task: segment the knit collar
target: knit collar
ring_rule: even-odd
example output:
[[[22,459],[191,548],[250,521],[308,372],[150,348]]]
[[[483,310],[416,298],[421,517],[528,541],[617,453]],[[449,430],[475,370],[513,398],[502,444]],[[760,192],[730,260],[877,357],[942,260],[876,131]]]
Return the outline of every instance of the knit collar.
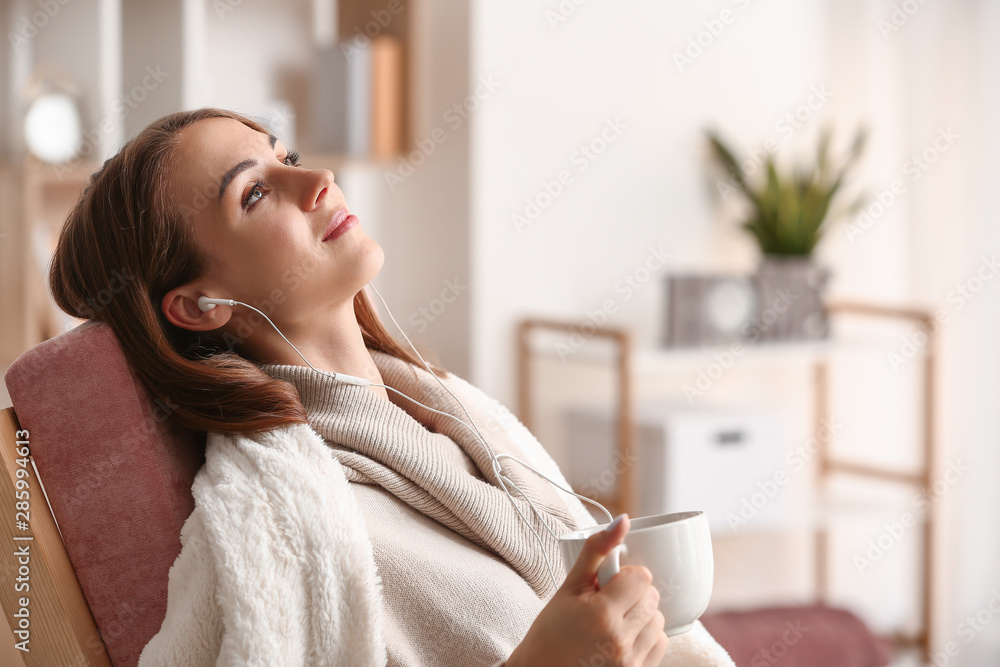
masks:
[[[558,582],[563,573],[558,544],[515,490],[511,490],[517,510],[497,483],[489,454],[468,424],[464,409],[429,372],[382,351],[369,350],[385,384],[426,405],[459,418],[462,423],[426,409],[389,390],[388,399],[366,387],[337,382],[328,375],[305,366],[263,363],[260,368],[276,379],[287,380],[296,387],[313,429],[330,444],[350,481],[377,484],[425,514],[503,558],[525,578],[541,598],[555,593],[536,539],[516,514],[520,510],[543,541],[546,555]],[[497,454],[505,453],[525,461],[525,454],[490,408],[491,398],[451,373],[441,381],[459,397],[483,436]],[[527,494],[557,536],[575,529],[577,525],[559,492],[533,473],[504,458],[503,473]],[[457,454],[455,444],[464,454]]]
[[[481,476],[496,484],[491,461],[484,447],[473,434],[474,430],[462,425],[469,423],[462,406],[426,369],[416,367],[390,354],[368,348],[384,382],[384,384],[427,406],[459,418],[462,423],[431,411],[391,390],[387,390],[388,399],[368,388],[336,381],[326,374],[301,365],[264,363],[258,366],[271,376],[292,383],[296,388],[311,425],[334,446],[342,449],[357,450],[358,440],[365,432],[364,425],[385,424],[385,433],[416,433],[431,435],[442,434],[459,444],[470,442],[470,448],[462,447],[475,463]],[[474,422],[489,442],[493,442],[486,430],[495,430],[499,424],[490,415],[484,418],[471,410],[468,398],[455,386],[454,375],[449,372],[442,382],[458,396],[473,415]],[[345,422],[354,424],[355,428],[340,428]],[[338,428],[330,428],[335,423]]]

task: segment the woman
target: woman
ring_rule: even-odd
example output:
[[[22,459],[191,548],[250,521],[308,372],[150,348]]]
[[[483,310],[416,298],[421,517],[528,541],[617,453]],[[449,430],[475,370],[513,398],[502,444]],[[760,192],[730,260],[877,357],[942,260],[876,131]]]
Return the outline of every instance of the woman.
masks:
[[[403,387],[406,395],[460,417],[462,411],[436,384],[441,378],[470,395],[474,389],[437,366],[431,374],[384,330],[363,290],[383,266],[383,251],[347,213],[347,205],[329,170],[299,167],[295,156],[256,122],[229,111],[202,109],[168,115],[145,128],[97,171],[64,227],[51,266],[51,290],[59,306],[72,315],[102,320],[113,328],[132,367],[155,396],[174,408],[171,417],[181,425],[221,437],[254,439],[305,425],[323,437],[344,472],[364,521],[381,581],[384,610],[382,632],[388,664],[658,665],[668,648],[657,588],[645,567],[625,567],[603,590],[595,589],[596,567],[628,531],[628,517],[593,537],[558,590],[546,570],[560,562],[556,543],[528,513],[544,540],[545,552],[513,514],[477,438],[463,427],[378,386]],[[540,507],[546,523],[566,532],[582,525],[580,502],[544,485],[533,474],[509,473]],[[202,311],[197,302],[202,295],[256,304],[315,368],[367,379],[372,387],[334,385],[329,376],[302,364],[302,358],[273,327],[247,308],[225,305]],[[94,313],[86,301],[111,280],[113,270],[134,276],[107,306]],[[181,609],[179,571],[171,569],[168,616]],[[233,628],[219,624],[206,651],[218,652]],[[449,575],[431,580],[441,554],[448,554]],[[493,422],[491,445],[511,431]]]

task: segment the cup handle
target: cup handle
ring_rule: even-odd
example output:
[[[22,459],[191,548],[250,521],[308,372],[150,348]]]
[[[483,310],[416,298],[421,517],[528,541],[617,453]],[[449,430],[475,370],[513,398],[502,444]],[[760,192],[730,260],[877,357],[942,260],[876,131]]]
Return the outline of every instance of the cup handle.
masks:
[[[620,570],[620,554],[626,552],[626,546],[623,544],[619,544],[605,557],[598,570],[598,580],[599,588],[604,588],[607,584]]]

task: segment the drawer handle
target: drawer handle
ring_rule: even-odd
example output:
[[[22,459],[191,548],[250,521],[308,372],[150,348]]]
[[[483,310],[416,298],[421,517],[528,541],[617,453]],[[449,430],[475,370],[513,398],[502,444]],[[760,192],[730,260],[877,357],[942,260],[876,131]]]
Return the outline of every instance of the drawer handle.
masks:
[[[722,431],[717,433],[717,444],[722,445],[738,445],[744,440],[744,433],[741,431]]]

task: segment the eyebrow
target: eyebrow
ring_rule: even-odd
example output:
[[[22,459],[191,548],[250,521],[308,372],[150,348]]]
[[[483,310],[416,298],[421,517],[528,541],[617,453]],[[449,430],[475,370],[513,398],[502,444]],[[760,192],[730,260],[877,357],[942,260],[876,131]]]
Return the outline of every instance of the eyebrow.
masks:
[[[221,204],[226,189],[230,182],[239,174],[257,164],[256,158],[248,158],[234,166],[222,176],[218,199]],[[268,136],[271,148],[274,148],[277,138],[274,134],[269,134]]]

